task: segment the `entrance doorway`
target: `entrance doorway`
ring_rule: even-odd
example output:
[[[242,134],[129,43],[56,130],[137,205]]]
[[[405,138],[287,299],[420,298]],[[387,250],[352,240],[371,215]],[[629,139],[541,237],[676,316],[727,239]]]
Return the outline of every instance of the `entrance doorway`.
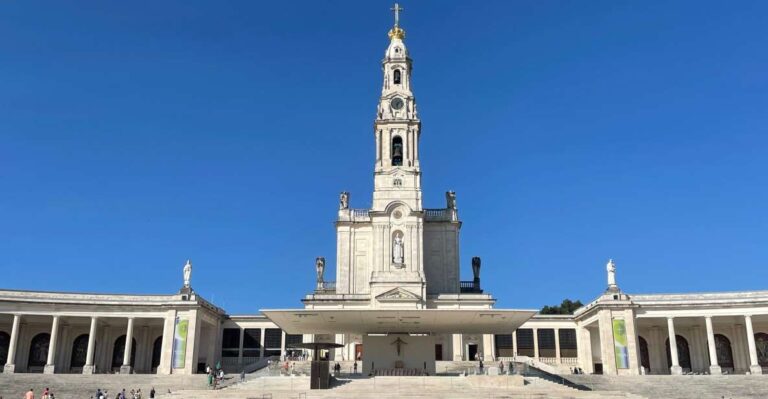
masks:
[[[356,361],[360,361],[362,360],[363,350],[363,345],[361,344],[356,344],[355,347],[355,359]]]
[[[442,361],[443,359],[443,348],[442,344],[435,344],[435,360],[438,361]]]
[[[472,361],[477,360],[478,345],[473,343],[471,343],[467,345],[467,350],[468,360]]]

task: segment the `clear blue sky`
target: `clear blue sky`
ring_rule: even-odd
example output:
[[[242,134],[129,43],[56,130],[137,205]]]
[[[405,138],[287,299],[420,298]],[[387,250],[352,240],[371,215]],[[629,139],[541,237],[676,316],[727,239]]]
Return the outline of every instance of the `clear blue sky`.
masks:
[[[353,208],[370,206],[374,155],[372,125],[381,84],[380,65],[392,20],[389,1],[305,2],[20,1],[0,3],[0,287],[18,289],[172,294],[181,286],[181,268],[188,257],[194,264],[193,287],[231,313],[255,313],[259,308],[296,307],[314,285],[314,257],[322,255],[335,265],[334,221],[339,190],[351,191]],[[616,258],[619,285],[629,293],[767,289],[768,275],[768,1],[652,1],[529,1],[459,2],[404,1],[403,25],[415,67],[414,84],[423,125],[421,146],[425,207],[444,206],[444,190],[455,189],[462,221],[461,274],[469,280],[471,256],[483,257],[483,287],[498,297],[500,307],[536,308],[568,298],[590,301],[605,288],[605,261]]]

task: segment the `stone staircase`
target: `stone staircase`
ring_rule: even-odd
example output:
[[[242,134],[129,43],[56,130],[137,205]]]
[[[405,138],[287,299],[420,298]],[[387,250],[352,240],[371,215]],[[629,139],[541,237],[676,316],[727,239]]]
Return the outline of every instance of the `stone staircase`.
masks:
[[[270,398],[274,399],[291,398],[329,398],[380,399],[411,398],[415,399],[438,398],[443,399],[476,398],[575,399],[648,399],[641,396],[616,392],[602,392],[580,391],[544,380],[524,378],[520,376],[480,376],[458,377],[439,376],[419,377],[386,377],[368,378],[364,377],[339,379],[331,390],[309,390],[309,377],[301,376],[283,377],[270,377],[248,378],[246,382],[235,384],[227,388],[215,391],[203,390],[189,390],[177,391],[165,397],[169,399],[181,399]]]
[[[183,389],[206,389],[207,383],[205,375],[182,376],[178,375],[150,375],[134,374],[130,375],[108,374],[85,375],[77,374],[56,374],[52,375],[40,374],[0,374],[0,398],[22,398],[27,390],[34,389],[35,397],[39,398],[45,388],[49,387],[58,399],[77,399],[88,398],[94,395],[98,389],[107,390],[111,398],[120,390],[125,389],[127,393],[132,389],[141,389],[144,398],[148,398],[150,389],[154,387],[158,396]],[[225,382],[229,384],[235,382],[233,376],[227,376]]]
[[[572,381],[583,385],[595,390],[606,390],[628,392],[654,399],[707,399],[711,398],[742,399],[761,399],[768,398],[768,376],[760,375],[734,375],[714,376],[710,375],[688,376],[667,376],[657,375],[635,376],[572,375],[571,375],[567,377]]]

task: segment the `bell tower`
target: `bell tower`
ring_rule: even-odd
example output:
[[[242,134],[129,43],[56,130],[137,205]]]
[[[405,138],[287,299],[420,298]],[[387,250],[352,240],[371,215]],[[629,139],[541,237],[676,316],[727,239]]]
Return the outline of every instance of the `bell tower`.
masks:
[[[388,205],[394,201],[400,201],[415,211],[422,211],[421,175],[419,164],[419,143],[421,122],[418,117],[415,98],[412,91],[412,61],[404,44],[405,32],[399,25],[399,15],[402,9],[396,3],[393,9],[395,16],[394,25],[388,34],[390,41],[382,61],[383,83],[374,126],[374,132],[376,147],[376,158],[374,176],[373,211],[384,211]]]

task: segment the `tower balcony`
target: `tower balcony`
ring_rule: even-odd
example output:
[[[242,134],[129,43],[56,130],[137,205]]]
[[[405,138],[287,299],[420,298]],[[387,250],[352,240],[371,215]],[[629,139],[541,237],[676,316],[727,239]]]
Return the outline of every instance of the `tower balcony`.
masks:
[[[363,223],[367,222],[371,222],[370,211],[369,209],[351,209],[340,209],[338,215],[338,221],[344,222]]]
[[[424,209],[424,220],[428,222],[453,222],[458,221],[457,209],[445,208],[440,209]]]

